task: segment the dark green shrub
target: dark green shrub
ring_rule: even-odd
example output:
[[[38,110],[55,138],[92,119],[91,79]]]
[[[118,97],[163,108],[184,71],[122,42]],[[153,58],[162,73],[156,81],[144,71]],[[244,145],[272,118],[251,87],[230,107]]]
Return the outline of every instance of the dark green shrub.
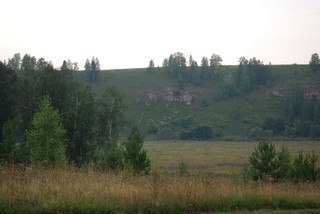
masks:
[[[147,175],[150,171],[150,160],[146,152],[143,148],[143,141],[142,136],[138,128],[134,128],[128,138],[128,142],[125,143],[123,151],[124,165],[125,168],[135,173],[135,174],[143,172]]]
[[[272,117],[271,115],[267,115],[263,121],[262,120],[261,127],[265,130],[271,130],[276,134],[283,132],[285,129],[285,122],[283,118],[282,117],[276,118]]]
[[[211,139],[213,135],[212,127],[204,125],[206,126],[197,126],[193,131],[193,136],[195,139],[204,140]]]
[[[123,158],[121,149],[117,146],[116,142],[113,142],[113,143],[106,148],[107,149],[100,150],[99,154],[98,155],[98,169],[102,171],[115,170],[122,170],[123,168],[123,162],[122,160]]]
[[[260,140],[264,138],[264,133],[262,128],[258,127],[254,127],[249,131],[248,136],[249,139]]]
[[[175,139],[176,137],[175,133],[174,132],[171,128],[163,127],[165,128],[160,129],[157,134],[156,139],[159,140],[166,140]]]
[[[303,156],[303,152],[301,150],[298,155],[294,159],[292,170],[292,178],[293,178],[295,182],[303,182],[307,181],[309,182],[313,182],[317,181],[320,177],[320,168],[316,165],[318,160],[318,156],[313,150],[311,154],[310,153]]]
[[[4,123],[2,130],[2,142],[0,142],[0,162],[13,163],[14,161],[14,154],[16,142],[14,132],[13,122],[12,121],[8,121]]]
[[[147,130],[146,130],[148,134],[155,134],[157,133],[159,129],[158,127],[153,120],[150,119],[147,124]]]
[[[277,165],[275,172],[274,170],[273,177],[277,180],[282,180],[286,179],[290,177],[291,167],[292,169],[291,162],[291,158],[289,152],[287,148],[283,146],[281,149],[281,150],[277,155],[277,161],[278,167]]]
[[[320,125],[313,125],[315,124],[311,125],[310,130],[310,137],[313,138],[319,138],[320,136]]]
[[[184,140],[189,140],[193,139],[193,135],[191,131],[182,131],[181,133],[180,131],[179,138],[179,139]]]
[[[288,175],[288,171],[290,168],[290,156],[287,150],[284,147],[278,154],[273,144],[269,141],[260,141],[258,146],[249,158],[249,162],[250,164],[248,168],[250,172],[249,174],[251,175],[253,180],[266,180],[270,179],[275,180],[280,180],[285,179]]]

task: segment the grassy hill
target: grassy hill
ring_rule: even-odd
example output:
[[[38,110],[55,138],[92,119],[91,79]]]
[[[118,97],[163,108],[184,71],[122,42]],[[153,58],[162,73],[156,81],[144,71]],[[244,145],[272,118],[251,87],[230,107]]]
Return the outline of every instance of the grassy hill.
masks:
[[[290,82],[294,82],[303,87],[306,93],[311,90],[314,92],[320,92],[320,84],[319,86],[320,74],[311,73],[308,65],[272,65],[273,82],[267,86],[262,86],[248,93],[242,93],[238,96],[228,99],[222,99],[222,88],[231,78],[232,74],[236,71],[237,66],[221,66],[219,71],[220,77],[214,80],[203,81],[196,85],[185,83],[183,89],[180,89],[178,82],[173,78],[164,72],[163,68],[157,68],[154,73],[148,73],[147,68],[111,70],[100,71],[97,83],[92,85],[95,92],[98,93],[102,92],[106,86],[114,86],[120,91],[127,95],[127,101],[129,108],[127,115],[134,125],[138,125],[150,139],[155,138],[157,134],[151,134],[150,130],[150,124],[152,124],[160,130],[167,127],[171,129],[177,135],[181,129],[176,124],[187,118],[192,118],[192,122],[191,126],[206,125],[211,126],[215,134],[219,129],[222,139],[241,139],[246,137],[249,129],[253,126],[260,123],[266,115],[279,116],[285,117],[282,105],[285,86]],[[75,77],[81,81],[86,82],[86,76],[85,72],[78,72]]]

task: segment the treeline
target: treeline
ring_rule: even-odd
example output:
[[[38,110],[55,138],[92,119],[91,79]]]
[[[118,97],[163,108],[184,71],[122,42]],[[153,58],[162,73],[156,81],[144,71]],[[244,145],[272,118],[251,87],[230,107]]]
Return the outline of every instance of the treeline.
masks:
[[[274,77],[271,64],[266,65],[261,60],[254,58],[248,59],[240,57],[238,66],[232,74],[227,76],[221,72],[222,58],[217,54],[212,54],[211,58],[203,57],[200,65],[190,56],[188,61],[182,52],[177,52],[164,59],[163,64],[163,71],[173,78],[178,82],[179,88],[176,93],[179,94],[179,90],[184,88],[184,83],[189,83],[197,85],[201,85],[203,81],[218,81],[223,82],[221,89],[220,96],[213,98],[215,102],[231,99],[235,97],[244,95],[261,87],[271,87],[274,81]],[[299,137],[320,138],[320,99],[315,95],[306,95],[300,85],[296,83],[289,82],[283,86],[284,90],[284,94],[281,100],[281,115],[267,115],[258,121],[249,122],[248,129],[244,134],[247,138],[258,140],[275,136],[292,137]],[[192,115],[185,119],[181,119],[177,118],[163,125],[150,121],[147,124],[147,133],[154,134],[157,139],[167,139],[178,138],[183,140],[200,139],[204,140],[223,136],[223,126],[211,127],[205,124],[194,124]],[[309,63],[310,72],[313,73],[320,71],[320,62],[319,55],[316,53],[311,56]],[[149,64],[148,71],[150,73],[158,71],[154,67],[154,62],[151,60]],[[201,107],[208,107],[208,97],[202,97],[201,102]],[[185,125],[184,121],[188,121],[188,125]]]
[[[213,53],[209,60],[207,57],[203,57],[201,61],[201,65],[199,67],[197,62],[193,58],[191,54],[189,58],[188,65],[187,67],[187,61],[183,53],[179,52],[170,55],[169,58],[165,58],[162,64],[166,72],[174,78],[178,80],[180,89],[182,89],[184,85],[184,82],[188,82],[194,84],[199,84],[201,80],[206,80],[215,79],[218,75],[218,70],[221,65],[222,59],[219,55]],[[151,62],[149,66],[150,68]]]
[[[73,79],[73,73],[78,70],[77,64],[70,61],[64,61],[60,69],[55,69],[51,63],[42,58],[38,59],[27,54],[21,59],[20,54],[15,54],[7,63],[0,62],[0,124],[2,128],[0,140],[0,161],[4,162],[46,165],[54,166],[66,163],[80,167],[92,163],[102,170],[130,168],[136,171],[148,171],[149,160],[142,148],[143,141],[139,129],[133,129],[127,141],[122,145],[118,145],[119,135],[123,128],[129,124],[124,115],[128,107],[125,101],[125,96],[113,87],[107,87],[99,98],[94,94],[90,85],[83,85]],[[91,72],[89,82],[96,82],[95,74],[100,68],[99,61],[94,57],[89,67],[86,62],[87,72]]]

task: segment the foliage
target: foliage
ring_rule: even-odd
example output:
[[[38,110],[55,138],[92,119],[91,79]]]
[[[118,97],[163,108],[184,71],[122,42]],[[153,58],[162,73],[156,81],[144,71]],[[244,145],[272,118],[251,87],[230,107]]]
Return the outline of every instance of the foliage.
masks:
[[[89,163],[93,156],[95,136],[94,129],[96,125],[96,109],[94,95],[90,87],[78,87],[73,93],[70,97],[70,103],[67,110],[65,117],[65,128],[66,126],[68,140],[66,149],[68,161],[78,166]]]
[[[234,77],[234,79],[235,83],[239,86],[240,90],[245,91],[243,92],[248,92],[256,88],[260,85],[265,85],[272,80],[272,75],[271,71],[270,66],[266,65],[264,65],[262,61],[258,60],[254,57],[252,59],[248,60],[243,57],[240,57],[239,61],[239,65],[236,73]]]
[[[167,72],[172,76],[175,78],[179,76],[179,75],[184,76],[185,76],[186,70],[186,59],[182,52],[177,52],[175,53],[170,55],[168,62]]]
[[[218,70],[221,65],[222,59],[220,56],[221,55],[216,54],[212,54],[210,60],[209,59],[210,63],[210,67],[211,79],[214,79],[217,74]]]
[[[285,131],[285,122],[283,118],[281,117],[276,118],[270,115],[267,115],[264,119],[261,124],[261,128],[265,130],[272,130],[274,134],[278,134],[284,131]]]
[[[292,176],[295,182],[304,182],[308,181],[309,182],[313,182],[317,181],[320,177],[320,169],[318,166],[317,168],[318,155],[313,150],[311,154],[310,153],[303,156],[303,152],[301,150],[298,155],[294,158],[292,170]]]
[[[60,118],[58,111],[53,108],[50,100],[48,97],[44,97],[41,101],[39,110],[34,116],[32,122],[32,129],[26,132],[26,140],[27,144],[30,148],[32,157],[32,162],[37,165],[52,166],[62,166],[66,161],[64,137],[66,132],[61,123]]]
[[[6,121],[13,118],[14,114],[14,107],[16,103],[16,91],[17,75],[15,71],[10,69],[0,61],[0,128],[2,129]],[[2,140],[2,135],[0,132],[0,143]]]
[[[148,73],[151,73],[155,72],[155,65],[153,60],[150,60],[148,70],[147,68]]]
[[[124,166],[123,163],[123,155],[122,151],[118,146],[116,142],[111,142],[113,143],[108,144],[107,148],[101,148],[98,152],[98,161],[97,165],[99,170],[102,171],[106,171],[111,170],[115,171],[122,170]]]
[[[30,151],[29,149],[24,142],[20,143],[17,143],[16,138],[16,132],[13,121],[9,120],[4,124],[2,132],[3,136],[3,140],[0,144],[0,162],[14,164],[12,163],[18,164],[16,163],[28,165],[30,162]]]
[[[313,53],[309,62],[310,70],[314,73],[318,72],[320,69],[320,61],[318,53],[314,53],[314,55]]]
[[[12,121],[6,121],[8,122],[4,123],[2,130],[2,140],[0,143],[0,162],[13,163],[14,161],[14,153],[16,145],[13,123]]]
[[[184,140],[189,140],[193,139],[193,135],[192,131],[181,131],[179,134],[179,139]]]
[[[147,153],[143,148],[143,141],[142,136],[138,128],[136,127],[134,128],[133,128],[129,137],[128,138],[128,142],[125,143],[123,151],[124,165],[125,168],[129,170],[134,172],[136,174],[143,172],[147,175],[150,171],[150,160],[148,156],[147,157]]]
[[[286,179],[290,177],[291,169],[292,168],[291,163],[291,157],[289,153],[288,148],[284,146],[282,146],[280,152],[277,153],[277,162],[278,166],[273,175],[274,177],[277,181]]]
[[[85,72],[87,73],[87,81],[93,83],[97,83],[98,78],[98,74],[100,70],[100,63],[98,57],[92,57],[91,63],[88,58],[86,60],[84,68],[85,68]]]
[[[290,157],[286,149],[283,148],[280,153],[277,153],[275,148],[273,144],[269,141],[270,142],[264,141],[260,141],[258,146],[249,158],[249,164],[250,162],[249,170],[253,180],[262,180],[275,179],[280,180],[286,178],[288,166],[290,162]]]
[[[157,132],[156,139],[159,140],[164,140],[175,139],[176,137],[175,133],[171,128],[167,127],[162,127],[164,128],[159,129],[158,134]]]
[[[287,179],[291,179],[296,182],[313,182],[317,181],[320,177],[320,168],[317,166],[318,156],[313,150],[311,154],[310,153],[303,156],[302,150],[294,159],[292,164],[291,159],[288,149],[284,147],[282,147],[280,152],[276,152],[274,145],[270,142],[263,141],[259,142],[258,146],[249,158],[250,166],[244,169],[244,177],[250,177],[254,180],[269,179],[276,181]]]
[[[265,134],[262,128],[260,127],[254,126],[256,127],[251,128],[249,132],[248,133],[248,138],[251,139],[257,140],[261,140],[265,138]]]
[[[299,84],[295,82],[289,82],[286,86],[286,95],[284,99],[283,106],[284,111],[286,115],[288,121],[288,125],[287,132],[293,136],[302,137],[307,137],[316,138],[320,136],[319,128],[320,124],[320,100],[315,95],[309,96],[304,96],[304,92]]]
[[[117,139],[121,131],[128,122],[127,121],[124,114],[128,107],[125,101],[125,95],[116,90],[114,87],[107,87],[98,102],[98,129],[100,137],[99,142],[104,145],[113,141]]]
[[[207,140],[212,138],[213,134],[212,128],[210,126],[204,125],[202,126],[197,126],[197,127],[193,129],[193,137],[196,139],[203,140]]]
[[[151,119],[147,122],[147,133],[150,134],[155,134],[157,133],[159,129],[155,122]]]

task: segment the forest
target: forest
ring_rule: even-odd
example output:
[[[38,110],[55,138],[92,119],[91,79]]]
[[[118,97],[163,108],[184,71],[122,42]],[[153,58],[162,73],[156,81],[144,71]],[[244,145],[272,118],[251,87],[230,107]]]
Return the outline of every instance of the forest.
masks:
[[[129,143],[123,143],[120,151],[117,141],[120,132],[128,122],[124,116],[124,112],[128,108],[124,100],[126,96],[118,91],[113,87],[107,86],[99,98],[94,94],[90,85],[81,84],[74,79],[73,73],[77,71],[77,65],[69,61],[64,61],[60,69],[55,69],[51,63],[46,61],[42,58],[38,59],[27,54],[21,58],[20,54],[16,54],[6,63],[0,63],[1,75],[1,124],[2,130],[0,152],[2,161],[10,163],[17,163],[56,166],[60,166],[66,163],[80,167],[91,162],[101,170],[131,168],[138,172],[147,170],[150,164],[145,152],[142,148],[142,139],[138,128],[133,128],[128,138]],[[99,68],[98,58],[93,58],[91,62],[85,65],[88,70],[88,82],[95,82]],[[133,162],[136,158],[137,163]]]
[[[107,157],[119,156],[121,152],[117,151],[119,141],[119,137],[125,138],[122,131],[134,126],[127,113],[130,107],[127,100],[128,96],[112,85],[104,85],[103,80],[99,80],[100,70],[100,63],[98,57],[93,57],[91,61],[87,58],[83,71],[79,71],[78,64],[67,60],[57,69],[49,62],[42,58],[37,58],[26,53],[23,57],[18,53],[6,61],[1,63],[1,117],[0,125],[2,129],[0,142],[8,142],[1,144],[1,153],[6,153],[5,159],[13,158],[15,162],[29,163],[31,159],[30,147],[37,136],[47,138],[48,146],[51,137],[63,142],[62,150],[68,163],[78,166],[92,162],[100,166],[115,168],[123,166],[106,165],[105,161],[109,162],[118,161],[108,159]],[[240,57],[239,64],[225,82],[222,71],[222,58],[217,54],[212,54],[211,58],[203,57],[200,66],[190,55],[188,65],[184,53],[176,52],[163,60],[163,68],[156,68],[152,59],[147,70],[148,75],[160,72],[172,79],[178,88],[172,94],[178,96],[187,84],[197,86],[212,81],[221,81],[220,94],[215,100],[230,100],[250,93],[262,87],[270,87],[275,80],[271,64],[267,65],[255,58],[247,59]],[[281,104],[282,113],[277,115],[268,114],[250,126],[246,134],[248,139],[260,140],[273,136],[285,136],[293,138],[298,137],[315,139],[320,137],[320,100],[317,94],[305,94],[302,87],[295,82],[287,82]],[[145,122],[145,126],[132,128],[126,132],[127,136],[136,135],[140,144],[143,136],[154,136],[159,139],[204,140],[223,137],[225,127],[204,122],[198,123],[194,121],[194,113],[183,118],[170,119],[161,125],[150,119]],[[309,63],[310,73],[316,75],[319,71],[319,57],[316,53],[311,56]],[[48,126],[55,123],[49,128],[58,132],[53,136],[46,136],[47,132],[41,133],[41,126]],[[209,97],[201,97],[200,107],[208,107]],[[98,93],[93,90],[98,84],[102,85]],[[78,80],[79,73],[83,73],[84,80]],[[46,118],[45,114],[57,115],[53,118]],[[40,125],[41,121],[49,123]],[[112,151],[112,155],[106,153]]]

